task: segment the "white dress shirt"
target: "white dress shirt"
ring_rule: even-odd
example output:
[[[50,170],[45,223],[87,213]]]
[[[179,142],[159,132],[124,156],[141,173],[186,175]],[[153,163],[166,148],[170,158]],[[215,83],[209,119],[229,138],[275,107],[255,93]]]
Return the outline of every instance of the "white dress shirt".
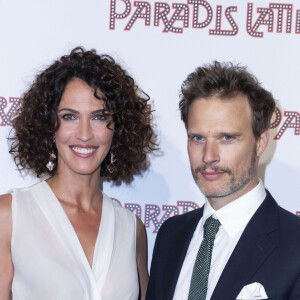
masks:
[[[212,215],[220,221],[221,225],[215,239],[208,282],[208,289],[206,299],[210,299],[226,264],[248,223],[258,208],[262,203],[266,196],[266,191],[260,178],[257,186],[246,194],[216,211],[211,206],[207,199],[205,201],[203,216],[200,220],[195,230],[188,249],[177,283],[174,295],[173,300],[184,300],[188,299],[188,295],[192,274],[194,263],[201,243],[203,239],[203,226],[206,220]]]

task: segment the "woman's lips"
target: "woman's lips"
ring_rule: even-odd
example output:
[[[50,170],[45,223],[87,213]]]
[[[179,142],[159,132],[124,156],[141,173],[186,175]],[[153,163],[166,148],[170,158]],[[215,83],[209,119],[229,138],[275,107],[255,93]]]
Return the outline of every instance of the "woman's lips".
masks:
[[[89,145],[72,145],[70,146],[69,146],[73,153],[77,156],[83,158],[87,158],[93,156],[95,152],[98,148],[97,146]]]

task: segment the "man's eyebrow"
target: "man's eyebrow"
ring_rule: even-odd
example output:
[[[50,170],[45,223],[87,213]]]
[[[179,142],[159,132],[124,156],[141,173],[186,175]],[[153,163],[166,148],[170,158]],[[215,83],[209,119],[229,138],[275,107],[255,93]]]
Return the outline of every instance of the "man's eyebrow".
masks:
[[[238,132],[236,132],[235,132],[226,131],[222,132],[218,135],[223,135],[224,137],[224,135],[239,136],[242,134]]]
[[[238,132],[223,132],[219,134],[218,133],[218,137],[228,136],[232,136],[234,138],[238,138],[242,136],[242,134]]]
[[[187,134],[188,138],[192,138],[196,136],[203,136],[203,135],[195,133],[189,133]]]

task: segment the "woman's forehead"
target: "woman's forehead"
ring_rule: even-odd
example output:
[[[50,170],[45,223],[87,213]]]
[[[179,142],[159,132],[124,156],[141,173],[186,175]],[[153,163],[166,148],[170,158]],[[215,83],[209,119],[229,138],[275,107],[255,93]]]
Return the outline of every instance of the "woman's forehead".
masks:
[[[85,109],[83,108],[92,107],[98,109],[103,109],[105,97],[101,91],[97,89],[97,97],[95,97],[94,88],[90,87],[86,82],[77,78],[73,78],[67,85],[62,95],[61,102],[60,100],[59,109],[63,106],[75,107]]]

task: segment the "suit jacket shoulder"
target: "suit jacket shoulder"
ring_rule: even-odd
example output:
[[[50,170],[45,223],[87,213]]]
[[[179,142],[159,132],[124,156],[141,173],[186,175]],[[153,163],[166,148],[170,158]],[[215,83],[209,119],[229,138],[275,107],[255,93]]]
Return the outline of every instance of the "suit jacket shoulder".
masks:
[[[158,232],[155,243],[152,259],[150,274],[150,280],[148,286],[146,299],[165,300],[172,299],[179,274],[192,236],[199,221],[203,214],[203,207],[181,215],[175,216],[165,221]]]
[[[267,190],[267,195],[264,201],[250,220],[227,263],[220,277],[213,294],[210,300],[228,300],[235,299],[245,285],[257,282],[263,285],[267,294],[269,299],[286,300],[300,299],[300,218],[288,212],[279,206]]]
[[[282,230],[287,230],[292,233],[299,237],[300,235],[299,225],[300,227],[300,217],[299,217],[284,209],[279,206],[279,223]],[[298,242],[300,242],[299,239]]]

